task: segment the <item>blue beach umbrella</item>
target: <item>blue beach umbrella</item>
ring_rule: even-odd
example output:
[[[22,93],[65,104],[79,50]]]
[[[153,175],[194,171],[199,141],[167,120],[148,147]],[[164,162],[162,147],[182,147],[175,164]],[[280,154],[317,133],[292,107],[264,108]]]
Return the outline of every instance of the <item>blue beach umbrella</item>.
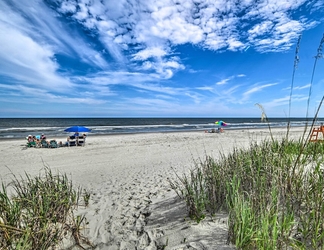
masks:
[[[66,132],[79,132],[77,133],[85,132],[89,132],[92,130],[83,126],[73,126],[71,127],[70,127],[64,130]]]

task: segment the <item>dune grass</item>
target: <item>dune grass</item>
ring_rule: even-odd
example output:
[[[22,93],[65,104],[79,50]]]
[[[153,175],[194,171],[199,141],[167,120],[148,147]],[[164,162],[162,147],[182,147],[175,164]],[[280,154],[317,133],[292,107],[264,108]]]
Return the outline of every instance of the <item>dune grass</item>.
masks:
[[[213,215],[220,210],[227,211],[229,215],[228,229],[228,242],[233,244],[239,249],[324,249],[324,143],[309,143],[309,138],[324,99],[323,95],[309,128],[308,109],[315,70],[318,59],[322,58],[322,47],[324,43],[324,34],[315,58],[307,104],[306,124],[303,134],[299,140],[289,140],[290,122],[288,122],[286,135],[281,139],[274,139],[269,125],[271,140],[264,140],[260,142],[250,142],[250,146],[246,149],[236,148],[228,155],[222,154],[218,160],[207,156],[204,160],[198,161],[188,175],[178,176],[176,181],[170,182],[171,186],[181,198],[185,200],[190,218],[199,222],[209,213]],[[297,44],[291,88],[293,88],[295,72],[299,60],[298,56],[300,37]],[[269,121],[261,104],[256,104],[262,110],[262,117]],[[291,105],[291,99],[289,105],[289,116]]]
[[[300,152],[302,142],[284,139],[280,140],[273,140],[265,140],[260,143],[252,142],[248,149],[235,149],[228,155],[223,155],[217,160],[208,157],[203,161],[198,163],[188,176],[179,177],[172,185],[173,189],[186,201],[190,217],[198,222],[203,219],[207,213],[214,214],[222,209],[229,213],[229,226],[228,241],[234,244],[240,249],[324,249],[324,243],[324,187],[324,143],[308,143],[301,156],[297,157]]]
[[[75,244],[81,248],[83,244],[90,245],[86,238],[82,236],[80,231],[82,227],[86,222],[84,217],[74,216],[74,211],[80,204],[83,193],[80,188],[74,189],[72,183],[65,174],[53,174],[50,169],[46,167],[43,175],[37,176],[33,178],[26,173],[25,178],[18,179],[15,175],[12,183],[6,187],[3,184],[0,193],[0,249],[53,249],[61,244],[64,239],[69,239],[74,240]],[[88,201],[84,198],[84,204]],[[10,189],[10,195],[7,193]]]

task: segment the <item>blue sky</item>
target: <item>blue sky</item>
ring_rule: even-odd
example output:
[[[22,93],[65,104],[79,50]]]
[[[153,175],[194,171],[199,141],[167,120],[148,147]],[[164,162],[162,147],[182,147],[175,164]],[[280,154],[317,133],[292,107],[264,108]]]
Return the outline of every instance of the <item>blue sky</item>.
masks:
[[[324,93],[324,59],[318,59],[312,86],[310,84],[315,59],[324,31],[324,0],[152,0],[1,0],[0,5],[0,117],[257,117],[261,115],[256,103],[261,104],[269,117],[302,117],[306,117],[308,98],[311,91],[309,117],[314,114]],[[290,112],[289,103],[296,46],[300,34],[299,60],[293,85]],[[322,109],[319,116],[324,116]]]

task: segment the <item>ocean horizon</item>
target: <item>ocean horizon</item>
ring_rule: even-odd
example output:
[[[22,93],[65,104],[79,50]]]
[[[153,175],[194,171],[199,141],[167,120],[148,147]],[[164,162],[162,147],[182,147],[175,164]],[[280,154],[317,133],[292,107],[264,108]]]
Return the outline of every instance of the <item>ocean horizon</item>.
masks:
[[[223,121],[227,124],[224,129],[228,130],[236,129],[267,128],[268,126],[286,128],[290,120],[290,127],[311,125],[313,119],[299,118],[268,118],[268,122],[262,122],[260,118],[251,117],[239,118],[219,118],[214,118],[0,118],[0,139],[19,138],[24,138],[29,135],[39,135],[43,133],[48,136],[53,137],[57,137],[68,136],[70,133],[63,131],[67,128],[73,126],[84,126],[91,129],[90,135],[104,135],[117,134],[140,133],[178,132],[193,131],[202,131],[217,128],[216,121]],[[319,125],[324,122],[324,118],[320,118],[315,121],[315,126]]]

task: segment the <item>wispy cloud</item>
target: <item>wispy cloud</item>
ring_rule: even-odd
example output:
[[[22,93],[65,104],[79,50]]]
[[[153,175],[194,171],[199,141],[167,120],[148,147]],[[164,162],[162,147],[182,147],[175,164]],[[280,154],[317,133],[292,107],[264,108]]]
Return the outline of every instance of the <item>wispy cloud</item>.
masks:
[[[296,86],[295,85],[294,90],[299,90],[306,89],[310,88],[311,84],[307,84],[303,86]]]
[[[224,85],[228,83],[232,80],[236,78],[246,77],[245,76],[244,74],[237,74],[239,75],[234,75],[223,79],[217,82],[216,81],[216,85]]]
[[[230,78],[223,79],[220,81],[215,84],[217,85],[224,85],[228,83],[232,78],[233,80],[233,77],[228,77]]]
[[[263,106],[270,109],[275,107],[282,106],[287,106],[289,102],[290,96],[284,96],[286,97],[278,98],[277,98],[268,102],[266,102],[262,103]],[[307,100],[307,96],[303,95],[293,95],[291,100],[293,104],[294,103],[305,101]]]
[[[244,92],[242,95],[243,96],[243,100],[245,100],[245,101],[249,99],[251,95],[261,91],[267,88],[277,85],[279,83],[271,83],[269,84],[257,85]]]
[[[25,3],[19,2],[11,3],[10,5],[5,2],[1,1],[0,6],[0,28],[1,32],[0,41],[1,46],[0,55],[0,74],[13,79],[20,84],[37,87],[57,92],[64,92],[73,89],[74,84],[64,74],[60,74],[60,65],[57,59],[57,54],[66,55],[80,59],[86,63],[90,63],[99,67],[106,67],[107,64],[98,53],[87,46],[79,37],[69,33],[66,27],[62,28],[62,23],[56,18],[53,12],[41,2],[32,0]]]
[[[305,84],[307,85],[299,86],[295,86],[294,85],[293,90],[299,90],[310,89],[308,88],[312,85],[309,84]],[[291,86],[287,86],[287,87],[283,89],[285,90],[290,90],[291,88]]]

